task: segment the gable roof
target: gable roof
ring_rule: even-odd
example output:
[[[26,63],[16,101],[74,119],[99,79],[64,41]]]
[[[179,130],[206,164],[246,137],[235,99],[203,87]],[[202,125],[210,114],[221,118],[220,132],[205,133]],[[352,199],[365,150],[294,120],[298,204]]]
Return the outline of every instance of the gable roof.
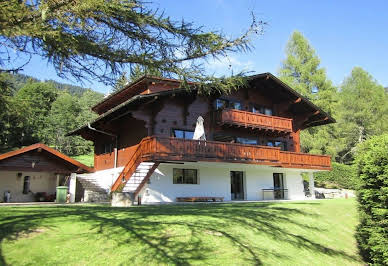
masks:
[[[119,113],[129,113],[132,108],[141,103],[147,102],[159,97],[192,93],[197,93],[195,88],[195,83],[190,83],[194,86],[191,90],[182,88],[178,88],[146,94],[140,94],[130,97],[124,101],[122,97],[127,93],[133,92],[133,89],[140,84],[144,85],[151,81],[170,82],[181,83],[181,81],[172,79],[150,76],[143,76],[117,92],[112,94],[101,102],[94,106],[95,110],[105,105],[111,105],[115,100],[115,97],[120,97],[116,101],[120,103],[103,113],[97,118],[86,125],[80,127],[68,133],[67,136],[80,134],[81,131],[88,128],[88,125],[90,125],[107,120]],[[249,82],[253,83],[257,81],[266,82],[266,87],[271,81],[273,84],[272,90],[276,88],[276,93],[280,94],[294,101],[300,107],[295,107],[293,111],[302,113],[307,111],[308,109],[314,118],[313,120],[309,120],[306,127],[318,126],[337,122],[332,117],[305,97],[293,89],[274,75],[268,72],[246,77]],[[266,89],[261,92],[267,92],[269,96],[275,92]]]
[[[77,168],[77,172],[94,172],[94,169],[87,166],[71,158],[60,152],[41,143],[37,143],[17,150],[8,152],[3,154],[0,154],[0,164],[3,160],[7,159],[21,155],[36,150],[43,150],[55,157],[64,163],[70,164],[75,167],[76,170]]]
[[[117,105],[122,103],[132,97],[137,95],[135,94],[139,94],[139,89],[141,93],[141,91],[146,89],[149,83],[154,82],[159,82],[175,84],[178,88],[182,81],[180,80],[160,77],[154,76],[145,75],[141,77],[126,85],[122,88],[110,94],[91,108],[95,112],[101,114],[106,112],[110,109]],[[189,85],[194,83],[188,82]]]

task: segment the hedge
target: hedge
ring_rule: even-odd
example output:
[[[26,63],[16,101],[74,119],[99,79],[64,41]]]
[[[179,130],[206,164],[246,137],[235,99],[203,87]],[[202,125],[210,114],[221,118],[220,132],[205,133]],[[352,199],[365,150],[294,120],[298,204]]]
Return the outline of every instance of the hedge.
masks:
[[[358,199],[359,205],[360,223],[357,229],[356,238],[359,246],[360,252],[366,262],[375,265],[388,265],[388,134],[381,136],[372,138],[358,147],[358,153],[356,157],[357,174],[360,180],[360,186],[358,190]]]
[[[356,173],[356,168],[351,165],[347,165],[334,162],[332,164],[332,171],[326,172],[320,172],[314,173],[314,177],[315,181],[317,187],[338,188],[355,189],[357,188],[358,180]]]

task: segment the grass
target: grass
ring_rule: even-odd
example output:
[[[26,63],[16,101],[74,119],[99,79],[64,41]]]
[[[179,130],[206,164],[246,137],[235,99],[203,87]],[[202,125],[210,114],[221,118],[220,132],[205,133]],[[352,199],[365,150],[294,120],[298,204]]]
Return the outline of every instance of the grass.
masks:
[[[93,167],[94,163],[94,155],[92,152],[91,154],[87,154],[74,156],[72,158],[78,161],[87,166]]]
[[[358,256],[354,233],[355,227],[358,222],[355,200],[338,199],[276,203],[239,203],[138,206],[130,208],[113,208],[101,205],[41,206],[25,207],[0,207],[0,264],[19,265],[33,264],[38,265],[66,264],[71,265],[117,265],[122,264],[145,265],[177,264],[181,265],[196,264],[223,265],[364,265]]]

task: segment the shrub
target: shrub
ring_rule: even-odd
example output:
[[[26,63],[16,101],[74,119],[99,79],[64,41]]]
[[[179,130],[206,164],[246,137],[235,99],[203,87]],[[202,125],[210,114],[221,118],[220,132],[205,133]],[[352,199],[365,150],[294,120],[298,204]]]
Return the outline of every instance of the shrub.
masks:
[[[357,229],[356,236],[359,246],[360,252],[367,263],[378,265],[388,265],[388,173],[388,134],[373,138],[365,142],[358,147],[358,153],[356,157],[357,174],[360,180],[360,186],[358,190],[359,211],[360,217],[360,223]]]
[[[314,173],[314,177],[315,181],[317,187],[334,188],[339,188],[356,189],[358,183],[358,179],[356,175],[355,167],[351,165],[347,165],[334,162],[332,164],[332,171],[326,172],[320,172]]]

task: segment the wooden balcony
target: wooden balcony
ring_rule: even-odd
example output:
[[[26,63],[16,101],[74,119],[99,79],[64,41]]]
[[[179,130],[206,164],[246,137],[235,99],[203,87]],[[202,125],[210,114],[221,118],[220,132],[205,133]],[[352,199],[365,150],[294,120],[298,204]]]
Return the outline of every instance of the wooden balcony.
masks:
[[[211,141],[188,140],[175,138],[161,137],[148,137],[143,139],[140,145],[142,161],[196,161],[219,162],[225,162],[251,164],[267,165],[279,167],[308,169],[331,170],[331,161],[329,156],[308,154],[282,151],[277,147],[272,147]]]
[[[244,111],[232,109],[224,109],[216,112],[216,121],[222,125],[227,124],[229,125],[241,127],[241,126],[254,129],[259,129],[277,131],[286,132],[288,133],[292,131],[292,119],[274,116],[270,116],[261,114]]]

